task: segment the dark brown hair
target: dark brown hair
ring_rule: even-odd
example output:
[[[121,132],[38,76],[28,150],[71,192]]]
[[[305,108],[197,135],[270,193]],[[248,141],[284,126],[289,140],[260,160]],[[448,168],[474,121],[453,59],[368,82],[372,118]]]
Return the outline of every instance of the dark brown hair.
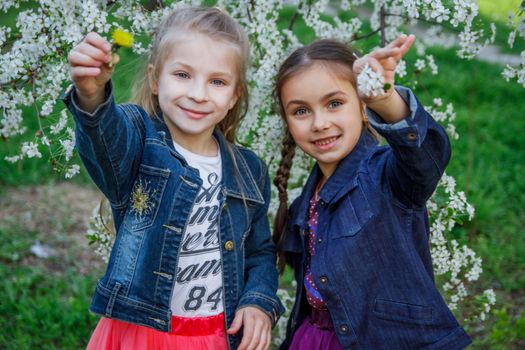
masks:
[[[282,251],[282,244],[289,220],[287,187],[296,145],[286,125],[285,113],[281,97],[283,85],[294,76],[316,64],[322,64],[334,70],[338,75],[342,75],[351,82],[352,86],[357,90],[357,86],[352,72],[353,64],[358,57],[355,51],[342,42],[329,39],[320,39],[296,50],[282,63],[277,75],[274,93],[279,105],[281,114],[285,125],[281,153],[282,157],[274,179],[274,184],[277,188],[279,193],[279,207],[275,216],[273,230],[273,239],[278,249],[278,265],[282,273],[287,262],[286,254]],[[372,131],[365,116],[364,109],[364,103],[361,107],[364,130]]]

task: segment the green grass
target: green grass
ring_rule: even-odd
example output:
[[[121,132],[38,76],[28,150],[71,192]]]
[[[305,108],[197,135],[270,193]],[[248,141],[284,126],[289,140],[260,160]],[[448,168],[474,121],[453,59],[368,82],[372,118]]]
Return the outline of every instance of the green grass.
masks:
[[[58,277],[50,277],[45,270],[27,267],[14,267],[0,264],[0,277],[3,281],[0,290],[2,301],[0,305],[0,313],[5,316],[0,318],[0,326],[3,330],[0,334],[0,348],[16,350],[49,349],[81,349],[85,347],[98,318],[91,314],[87,310],[95,281],[91,278],[77,275],[74,271],[69,271]]]
[[[81,349],[85,347],[98,318],[87,311],[95,283],[95,276],[90,275],[86,276],[78,273],[75,261],[71,258],[51,257],[43,262],[35,259],[29,251],[36,237],[42,237],[41,233],[27,230],[9,218],[0,224],[0,245],[3,249],[0,253],[0,312],[0,329],[0,348],[16,350],[49,349]]]

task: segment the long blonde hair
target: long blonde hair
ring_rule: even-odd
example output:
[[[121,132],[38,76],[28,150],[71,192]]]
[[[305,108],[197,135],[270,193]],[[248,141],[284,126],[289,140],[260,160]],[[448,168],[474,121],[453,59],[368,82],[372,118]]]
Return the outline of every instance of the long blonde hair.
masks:
[[[159,109],[158,97],[152,91],[148,79],[147,66],[151,65],[155,68],[154,79],[158,79],[158,75],[162,68],[173,42],[170,33],[194,31],[228,43],[238,48],[238,58],[236,63],[237,82],[236,91],[239,97],[235,105],[228,112],[225,118],[218,124],[218,128],[229,142],[234,142],[237,126],[247,112],[248,104],[248,92],[246,75],[249,59],[249,40],[242,27],[226,13],[215,7],[188,7],[173,11],[164,18],[157,29],[151,51],[144,72],[136,83],[136,87],[134,93],[133,102],[143,107],[149,115],[154,116]]]

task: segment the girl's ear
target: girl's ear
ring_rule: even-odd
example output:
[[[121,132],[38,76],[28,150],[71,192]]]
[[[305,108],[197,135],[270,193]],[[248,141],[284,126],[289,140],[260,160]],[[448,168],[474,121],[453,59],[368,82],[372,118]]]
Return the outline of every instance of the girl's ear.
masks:
[[[158,93],[158,85],[157,80],[155,74],[155,68],[152,64],[148,64],[147,71],[148,78],[148,82],[150,87],[151,92],[155,95],[159,94]]]
[[[360,101],[361,106],[360,111],[362,120],[364,125],[368,124],[368,118],[366,112],[366,104],[362,101]]]
[[[228,110],[229,109],[230,111],[235,105],[243,92],[243,90],[242,86],[238,86],[235,92],[230,101]]]

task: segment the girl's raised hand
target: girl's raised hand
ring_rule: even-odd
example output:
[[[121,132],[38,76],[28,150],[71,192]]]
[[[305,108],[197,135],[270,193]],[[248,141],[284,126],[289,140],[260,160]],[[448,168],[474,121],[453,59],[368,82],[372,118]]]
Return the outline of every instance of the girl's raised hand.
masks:
[[[412,34],[408,36],[402,34],[395,40],[383,48],[377,49],[355,61],[353,67],[354,76],[357,82],[357,77],[368,63],[371,69],[383,76],[384,84],[389,84],[389,88],[382,94],[375,96],[363,96],[361,92],[358,92],[361,99],[367,104],[375,103],[389,98],[392,94],[394,90],[393,88],[395,81],[395,70],[400,60],[408,51],[414,42],[416,37]]]
[[[68,57],[69,63],[71,68],[70,71],[72,80],[77,90],[78,96],[82,103],[86,103],[87,107],[91,107],[92,102],[98,102],[95,106],[102,102],[105,84],[109,81],[115,65],[119,59],[118,55],[112,55],[111,44],[105,39],[95,32],[91,32],[86,36],[82,42],[73,48]]]

